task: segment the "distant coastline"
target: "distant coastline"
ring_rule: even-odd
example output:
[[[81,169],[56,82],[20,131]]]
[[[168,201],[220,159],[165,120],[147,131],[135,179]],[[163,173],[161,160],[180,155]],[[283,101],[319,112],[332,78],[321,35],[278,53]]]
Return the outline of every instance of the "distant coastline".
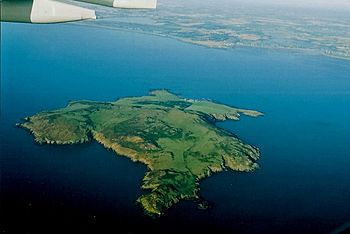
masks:
[[[100,29],[104,29],[116,31],[128,32],[160,37],[172,39],[183,43],[190,44],[210,49],[229,50],[233,50],[241,48],[253,48],[271,50],[284,51],[288,51],[305,54],[306,55],[318,55],[341,60],[350,61],[350,56],[341,56],[333,54],[325,53],[316,49],[301,48],[283,47],[270,47],[266,46],[248,45],[242,45],[236,44],[228,46],[210,46],[196,43],[195,41],[191,41],[186,38],[177,37],[175,36],[156,33],[139,30],[131,29],[123,27],[102,25],[92,24],[88,24],[84,22],[74,22],[70,25],[77,26],[88,27]]]

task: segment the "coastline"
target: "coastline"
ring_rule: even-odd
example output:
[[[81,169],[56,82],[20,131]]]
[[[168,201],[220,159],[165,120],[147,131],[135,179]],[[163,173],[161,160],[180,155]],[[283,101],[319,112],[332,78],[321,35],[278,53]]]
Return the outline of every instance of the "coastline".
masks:
[[[292,52],[305,55],[316,56],[321,56],[330,58],[337,59],[344,61],[350,61],[350,57],[340,56],[326,53],[317,49],[303,48],[282,47],[268,46],[244,45],[240,45],[234,44],[227,47],[221,47],[209,46],[193,42],[187,38],[183,38],[174,36],[171,36],[159,33],[148,32],[140,30],[136,30],[128,28],[120,27],[114,27],[101,25],[91,24],[83,22],[73,22],[69,25],[94,28],[101,29],[105,29],[115,31],[134,33],[145,35],[154,36],[171,39],[175,40],[182,43],[189,44],[197,46],[208,49],[212,49],[228,51],[238,49],[247,49],[251,48],[267,50],[281,51],[285,51]]]

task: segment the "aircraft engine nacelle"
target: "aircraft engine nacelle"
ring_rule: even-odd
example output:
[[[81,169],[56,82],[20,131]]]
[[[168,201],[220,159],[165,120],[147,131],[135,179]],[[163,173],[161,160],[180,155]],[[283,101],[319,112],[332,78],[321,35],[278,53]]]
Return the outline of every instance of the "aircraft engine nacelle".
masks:
[[[95,11],[77,6],[55,1],[49,0],[1,0],[1,21],[17,22],[34,23],[53,23],[73,21],[81,20],[86,19],[96,19]]]
[[[155,9],[157,5],[157,0],[77,0],[80,1],[94,4],[108,6],[118,8],[140,9]]]
[[[129,8],[136,9],[134,8],[145,9],[155,9],[157,5],[157,0],[114,0],[113,5],[113,7],[122,8]]]

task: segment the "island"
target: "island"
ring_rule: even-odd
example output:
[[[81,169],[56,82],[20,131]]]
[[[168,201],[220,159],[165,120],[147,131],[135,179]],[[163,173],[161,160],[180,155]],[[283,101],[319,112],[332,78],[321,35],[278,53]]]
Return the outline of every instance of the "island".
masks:
[[[256,162],[259,156],[259,152],[257,148],[243,142],[230,132],[216,126],[216,121],[233,120],[239,120],[240,114],[255,117],[262,115],[262,112],[235,108],[205,99],[201,100],[187,99],[174,94],[167,90],[152,90],[148,96],[121,98],[114,102],[72,101],[64,108],[51,111],[45,111],[24,119],[18,126],[30,130],[38,144],[77,144],[95,140],[100,143],[106,148],[113,150],[117,155],[128,157],[133,161],[145,164],[148,170],[143,179],[142,188],[146,191],[137,200],[147,215],[155,217],[160,216],[165,210],[181,200],[186,199],[200,200],[199,191],[199,181],[215,172],[219,172],[228,169],[245,172],[252,171],[258,167]],[[201,209],[206,206],[200,205]]]

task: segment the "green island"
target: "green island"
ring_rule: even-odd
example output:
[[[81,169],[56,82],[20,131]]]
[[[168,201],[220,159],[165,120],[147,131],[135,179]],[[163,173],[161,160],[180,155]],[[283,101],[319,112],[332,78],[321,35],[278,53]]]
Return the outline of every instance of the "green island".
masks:
[[[35,136],[35,141],[41,144],[75,144],[87,142],[94,139],[105,147],[112,150],[119,155],[125,156],[136,162],[140,162],[146,165],[148,170],[143,179],[142,188],[146,191],[137,200],[148,216],[159,216],[168,208],[183,199],[199,200],[199,181],[215,172],[231,169],[237,171],[252,171],[258,167],[256,161],[259,156],[259,149],[244,143],[233,134],[216,126],[216,121],[233,120],[239,120],[240,114],[255,117],[263,114],[257,111],[240,109],[231,107],[208,100],[196,100],[183,98],[166,90],[152,90],[148,96],[121,98],[114,102],[76,101],[71,102],[64,108],[51,111],[45,111],[24,119],[18,126],[28,129]]]

